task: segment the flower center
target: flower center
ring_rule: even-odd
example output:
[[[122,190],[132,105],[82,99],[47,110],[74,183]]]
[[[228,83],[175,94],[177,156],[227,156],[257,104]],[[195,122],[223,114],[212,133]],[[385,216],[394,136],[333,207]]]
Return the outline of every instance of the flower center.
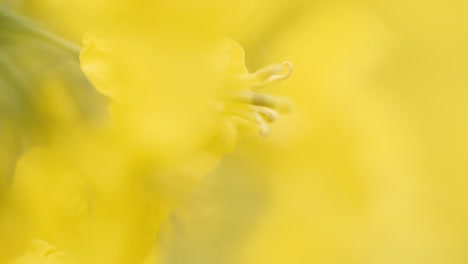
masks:
[[[253,73],[249,73],[235,76],[234,81],[235,87],[248,87],[248,89],[231,89],[222,94],[219,99],[218,109],[225,117],[229,119],[237,126],[245,126],[254,127],[258,132],[260,136],[264,137],[268,135],[270,130],[268,124],[273,122],[277,119],[278,113],[288,113],[292,108],[292,103],[285,98],[268,95],[259,91],[261,87],[270,84],[286,79],[291,75],[293,67],[291,62],[282,62],[284,63],[270,65],[260,69]]]

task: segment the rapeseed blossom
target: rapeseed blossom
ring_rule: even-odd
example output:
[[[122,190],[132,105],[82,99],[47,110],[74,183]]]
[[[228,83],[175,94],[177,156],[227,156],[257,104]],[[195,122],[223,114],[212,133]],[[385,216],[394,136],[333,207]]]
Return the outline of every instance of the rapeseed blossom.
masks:
[[[146,258],[157,259],[156,244],[160,226],[175,206],[209,170],[213,168],[224,153],[231,151],[236,142],[238,126],[252,127],[264,136],[268,131],[267,122],[273,122],[277,114],[275,110],[284,111],[289,109],[289,102],[250,90],[265,84],[285,79],[291,74],[292,66],[289,62],[270,66],[250,74],[245,67],[243,49],[234,41],[209,33],[191,36],[184,24],[169,30],[150,26],[137,20],[97,29],[88,33],[84,40],[85,47],[81,55],[82,68],[99,92],[109,99],[110,120],[98,126],[79,122],[58,129],[46,142],[27,150],[18,161],[12,189],[12,200],[22,208],[20,215],[29,220],[29,249],[13,263],[45,262],[84,263],[143,263]],[[173,46],[182,36],[186,39],[181,46]]]
[[[466,263],[466,258],[466,154],[466,60],[466,13],[468,5],[459,1],[395,1],[389,4],[370,0],[342,1],[246,1],[80,1],[3,1],[10,16],[13,9],[36,21],[1,19],[0,94],[0,176],[0,263],[410,263]],[[62,39],[83,43],[81,48]]]

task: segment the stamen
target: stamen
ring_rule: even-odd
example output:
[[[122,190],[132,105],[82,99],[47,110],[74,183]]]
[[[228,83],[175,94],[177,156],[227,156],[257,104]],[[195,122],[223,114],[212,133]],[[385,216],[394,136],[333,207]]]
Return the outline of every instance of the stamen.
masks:
[[[264,120],[269,123],[272,123],[277,120],[278,114],[275,110],[269,108],[257,106],[251,106],[252,110],[256,112],[261,115]]]
[[[242,105],[236,105],[232,104],[234,105],[225,106],[224,113],[228,115],[229,116],[235,116],[239,118],[241,118],[252,123],[257,123],[257,118],[254,114],[255,112],[248,108]]]
[[[235,126],[244,126],[257,129],[259,135],[263,137],[268,136],[270,129],[268,124],[273,122],[278,118],[278,113],[285,113],[291,111],[293,105],[288,99],[267,95],[257,91],[260,87],[286,79],[292,74],[293,66],[291,62],[286,61],[279,64],[273,64],[258,70],[253,73],[248,73],[244,65],[241,66],[243,70],[235,71],[242,74],[232,76],[228,85],[230,89],[225,90],[216,98],[223,104],[215,108],[222,114],[232,120]],[[244,54],[239,45],[233,45],[235,51],[242,51],[234,57],[241,57],[243,62]],[[236,69],[240,66],[235,63]]]
[[[255,112],[254,114],[256,117],[258,124],[259,128],[258,132],[261,137],[267,137],[269,134],[270,130],[268,125],[262,117],[261,115]]]
[[[253,124],[257,127],[259,135],[265,138],[269,133],[269,127],[267,122],[271,122],[275,117],[276,113],[274,110],[262,108],[261,107],[238,105],[230,105],[225,107],[224,113],[228,115],[231,119],[236,120],[238,124],[243,125],[247,127],[252,127]]]
[[[282,113],[286,113],[292,111],[292,103],[288,100],[284,98],[276,97],[268,95],[258,93],[251,91],[233,91],[230,93],[225,95],[223,99],[228,102],[238,103],[251,104],[258,106],[262,106],[275,109]]]
[[[293,66],[291,62],[286,61],[280,64],[274,64],[260,69],[253,73],[249,74],[241,75],[237,76],[237,79],[243,83],[241,84],[247,85],[253,87],[257,87],[262,86],[283,80],[288,78],[292,74]]]

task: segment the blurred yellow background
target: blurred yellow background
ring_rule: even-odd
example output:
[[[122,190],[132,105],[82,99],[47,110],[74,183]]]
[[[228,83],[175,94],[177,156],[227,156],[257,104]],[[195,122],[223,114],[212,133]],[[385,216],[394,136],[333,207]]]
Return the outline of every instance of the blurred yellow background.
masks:
[[[140,84],[150,83],[158,88],[130,87],[124,92],[137,93],[135,99],[168,104],[164,111],[177,111],[169,115],[153,115],[154,106],[141,106],[131,114],[151,109],[147,118],[154,122],[143,135],[163,137],[165,142],[143,140],[141,134],[129,136],[126,127],[108,128],[108,121],[101,121],[101,109],[88,113],[76,109],[88,109],[89,101],[75,96],[77,90],[90,86],[81,75],[77,61],[62,64],[48,74],[27,75],[45,96],[34,95],[32,109],[43,109],[35,120],[50,120],[30,128],[7,113],[0,118],[1,174],[14,180],[12,165],[19,158],[27,165],[33,154],[27,150],[36,146],[59,145],[49,154],[42,154],[30,162],[53,165],[19,170],[26,183],[30,174],[45,180],[42,192],[27,189],[33,200],[40,200],[52,177],[45,176],[49,170],[61,177],[55,166],[61,164],[61,153],[72,152],[70,166],[81,173],[102,166],[97,174],[85,173],[83,184],[96,194],[95,208],[117,207],[104,212],[99,226],[115,220],[116,224],[108,230],[90,232],[97,242],[94,251],[128,250],[119,263],[135,263],[144,259],[143,247],[150,247],[138,228],[125,229],[127,225],[141,225],[151,220],[144,219],[147,205],[135,206],[141,198],[125,199],[125,195],[140,195],[138,188],[127,190],[126,184],[138,186],[151,174],[157,195],[148,194],[157,206],[154,246],[158,253],[146,259],[148,263],[243,263],[304,263],[377,263],[468,264],[468,106],[468,2],[459,0],[437,1],[376,1],[372,0],[348,1],[263,0],[247,1],[117,1],[113,3],[102,1],[3,1],[44,28],[73,41],[80,41],[84,33],[103,24],[128,23],[133,26],[106,32],[121,50],[105,59],[129,67],[119,76],[111,69],[102,76]],[[288,80],[252,90],[291,99],[295,109],[274,123],[267,139],[239,128],[237,150],[222,155],[209,146],[198,152],[199,145],[213,135],[207,132],[216,118],[201,116],[206,109],[200,104],[214,91],[218,80],[210,66],[216,55],[196,46],[211,47],[211,40],[193,41],[199,32],[202,36],[222,35],[236,40],[245,50],[245,62],[250,72],[271,64],[288,60],[294,64],[294,72]],[[41,225],[24,223],[55,241],[46,241],[66,253],[88,254],[72,233],[58,236],[49,214]],[[2,53],[18,58],[20,66],[36,67],[40,51],[28,58],[15,55],[19,46],[5,44],[2,37]],[[115,246],[102,237],[123,228],[128,231]],[[161,42],[157,37],[166,36],[166,30],[182,38],[175,46],[167,38]],[[93,98],[93,105],[104,105],[100,96],[91,92],[82,98]],[[4,216],[17,209],[3,198]],[[110,253],[100,263],[112,263],[117,256]],[[148,148],[136,146],[134,137],[149,144]],[[36,260],[17,259],[15,263],[41,263]],[[93,257],[86,256],[78,261],[92,263]],[[1,93],[1,105],[11,98]],[[2,65],[2,77],[8,75],[7,66]],[[104,132],[91,132],[97,127],[105,126]],[[8,222],[0,232],[14,228]],[[156,70],[154,80],[144,77]],[[29,55],[33,49],[21,41]],[[9,194],[8,179],[2,185]],[[29,239],[46,239],[22,234]],[[84,221],[94,221],[90,213]],[[163,126],[174,130],[158,131]],[[67,218],[62,225],[76,220]],[[17,252],[24,251],[21,241]],[[156,72],[168,78],[158,79]],[[46,132],[36,133],[44,125]],[[160,90],[169,93],[158,97]],[[57,260],[42,263],[65,263]],[[152,47],[168,49],[151,51]],[[4,240],[10,242],[15,233]]]

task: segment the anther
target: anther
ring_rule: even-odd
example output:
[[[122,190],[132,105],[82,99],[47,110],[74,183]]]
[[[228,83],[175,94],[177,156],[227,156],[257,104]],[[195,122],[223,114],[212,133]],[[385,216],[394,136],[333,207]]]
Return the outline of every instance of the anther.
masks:
[[[271,123],[275,122],[278,116],[278,113],[274,110],[266,107],[252,106],[251,105],[252,110],[256,112],[261,115],[261,116],[266,122]]]
[[[274,64],[260,69],[253,73],[239,76],[236,78],[244,84],[253,87],[257,87],[262,86],[280,81],[289,78],[293,70],[293,66],[291,62],[286,61],[280,64]]]

